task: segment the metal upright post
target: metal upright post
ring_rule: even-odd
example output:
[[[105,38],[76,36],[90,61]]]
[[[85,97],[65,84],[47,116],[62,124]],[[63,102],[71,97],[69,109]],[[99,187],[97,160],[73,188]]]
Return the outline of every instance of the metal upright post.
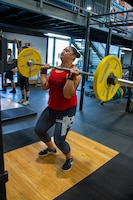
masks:
[[[105,53],[105,57],[107,55],[109,55],[111,42],[112,36],[112,28],[109,28],[109,33],[108,34],[106,48]]]
[[[130,65],[131,63],[132,72],[131,81],[133,81],[133,50],[131,53],[131,58]],[[133,40],[132,42],[132,50],[133,48]]]
[[[128,88],[128,95],[126,107],[126,112],[130,112],[130,108],[129,110],[131,97],[132,95],[132,91],[130,90],[132,90],[129,86]],[[133,80],[133,50],[131,53],[131,59],[130,64],[131,66],[129,70],[130,70],[129,73],[129,77],[132,82]],[[132,50],[133,48],[133,41],[132,43]]]
[[[89,65],[90,51],[90,25],[89,27],[90,21],[90,14],[88,11],[87,16],[87,24],[86,28],[85,43],[85,47],[84,58],[83,67],[83,71],[87,71],[88,65]],[[84,93],[85,85],[85,75],[82,76],[81,90],[80,101],[80,105],[79,110],[82,110],[83,104]]]
[[[0,200],[6,200],[6,188],[5,184],[8,180],[8,175],[7,171],[4,171],[4,164],[3,151],[3,147],[2,134],[2,130],[1,115],[1,110],[0,112]],[[1,100],[1,95],[0,98]],[[0,107],[1,109],[1,104]]]

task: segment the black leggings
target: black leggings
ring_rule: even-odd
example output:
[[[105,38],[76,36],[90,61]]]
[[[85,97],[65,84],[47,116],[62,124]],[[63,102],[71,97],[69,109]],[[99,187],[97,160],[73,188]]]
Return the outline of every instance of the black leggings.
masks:
[[[5,78],[11,80],[9,81],[13,81],[13,75],[14,73],[10,70],[8,70],[5,74]]]
[[[48,107],[43,111],[37,122],[35,127],[35,131],[39,138],[45,143],[51,141],[51,135],[47,132],[55,123],[54,137],[54,141],[56,145],[64,154],[68,154],[70,151],[70,147],[68,143],[65,140],[66,137],[68,132],[69,131],[74,120],[74,117],[76,112],[76,108],[75,106],[65,110],[59,111],[53,110]]]

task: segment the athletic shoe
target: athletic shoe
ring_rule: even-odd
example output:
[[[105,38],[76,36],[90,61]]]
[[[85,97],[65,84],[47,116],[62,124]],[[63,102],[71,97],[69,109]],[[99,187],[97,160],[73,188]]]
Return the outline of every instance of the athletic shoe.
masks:
[[[26,106],[27,105],[29,105],[29,101],[27,100],[25,100],[22,104]]]
[[[65,172],[71,170],[73,162],[74,162],[73,158],[68,158],[70,159],[66,159],[66,160],[61,169],[61,170]]]
[[[9,92],[11,93],[16,93],[16,89],[15,91],[14,89]]]
[[[45,149],[39,152],[38,155],[41,156],[46,156],[50,154],[55,154],[57,152],[56,149],[53,149],[51,150],[47,148],[48,149]]]
[[[0,90],[1,91],[5,91],[6,93],[6,87],[2,87],[4,88]]]
[[[26,99],[20,99],[18,103],[23,103],[25,100]]]

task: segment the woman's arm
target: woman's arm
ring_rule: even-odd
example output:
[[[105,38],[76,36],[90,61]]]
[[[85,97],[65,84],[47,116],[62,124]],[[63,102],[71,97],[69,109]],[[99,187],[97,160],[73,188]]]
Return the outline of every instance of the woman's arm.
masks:
[[[47,69],[49,69],[49,64],[45,64],[47,65],[42,66],[40,74],[40,81],[42,90],[46,90],[49,89],[48,80],[49,74],[47,77],[46,73],[47,75]]]
[[[17,45],[18,51],[18,55],[20,53],[21,49],[19,41],[16,39],[14,39],[14,41]]]
[[[76,90],[80,83],[81,77],[79,74],[79,72],[77,68],[75,67],[71,69],[70,73],[72,73],[71,77],[73,78],[69,78],[69,74],[67,77],[66,83],[63,89],[63,93],[64,97],[69,99],[70,98],[73,96]]]
[[[40,81],[42,90],[47,90],[49,87],[48,82],[48,78],[45,74],[41,74],[40,77]]]

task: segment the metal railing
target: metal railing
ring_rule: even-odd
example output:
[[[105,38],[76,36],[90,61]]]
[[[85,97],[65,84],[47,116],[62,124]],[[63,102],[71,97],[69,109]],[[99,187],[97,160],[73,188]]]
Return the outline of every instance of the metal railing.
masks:
[[[87,13],[87,9],[86,0],[81,0],[83,1],[77,0],[40,0],[40,7],[43,7],[43,3],[49,4],[50,5],[57,6],[66,10],[68,10],[72,12],[74,12],[78,14],[82,14],[86,15]],[[38,0],[35,1],[39,2]]]
[[[88,12],[90,12],[90,26],[99,27],[97,28],[101,27],[107,30],[110,27],[112,27],[112,30],[120,35],[121,34],[124,38],[125,36],[131,38],[133,37],[133,29],[129,29],[127,23],[130,25],[130,23],[133,24],[133,20],[127,21],[126,22],[127,17],[123,23],[123,20],[119,20],[116,18],[119,15],[123,13],[121,12],[111,13],[110,9],[111,7],[111,5],[108,0],[106,0],[101,3],[102,1],[98,0],[94,1],[80,0],[37,0],[35,1],[40,2],[40,8],[42,5],[42,7],[46,5],[44,4],[48,4],[52,6],[58,7],[69,12],[70,13],[78,15],[78,17],[75,17],[77,21],[81,19],[86,18],[88,13],[87,6],[91,6],[92,10]],[[130,12],[126,10],[126,11],[128,15],[132,12]],[[91,4],[90,5],[86,2],[91,2]],[[84,21],[82,20],[79,22],[81,23]],[[114,21],[111,20],[114,19],[115,19]],[[126,13],[123,14],[126,15]]]

